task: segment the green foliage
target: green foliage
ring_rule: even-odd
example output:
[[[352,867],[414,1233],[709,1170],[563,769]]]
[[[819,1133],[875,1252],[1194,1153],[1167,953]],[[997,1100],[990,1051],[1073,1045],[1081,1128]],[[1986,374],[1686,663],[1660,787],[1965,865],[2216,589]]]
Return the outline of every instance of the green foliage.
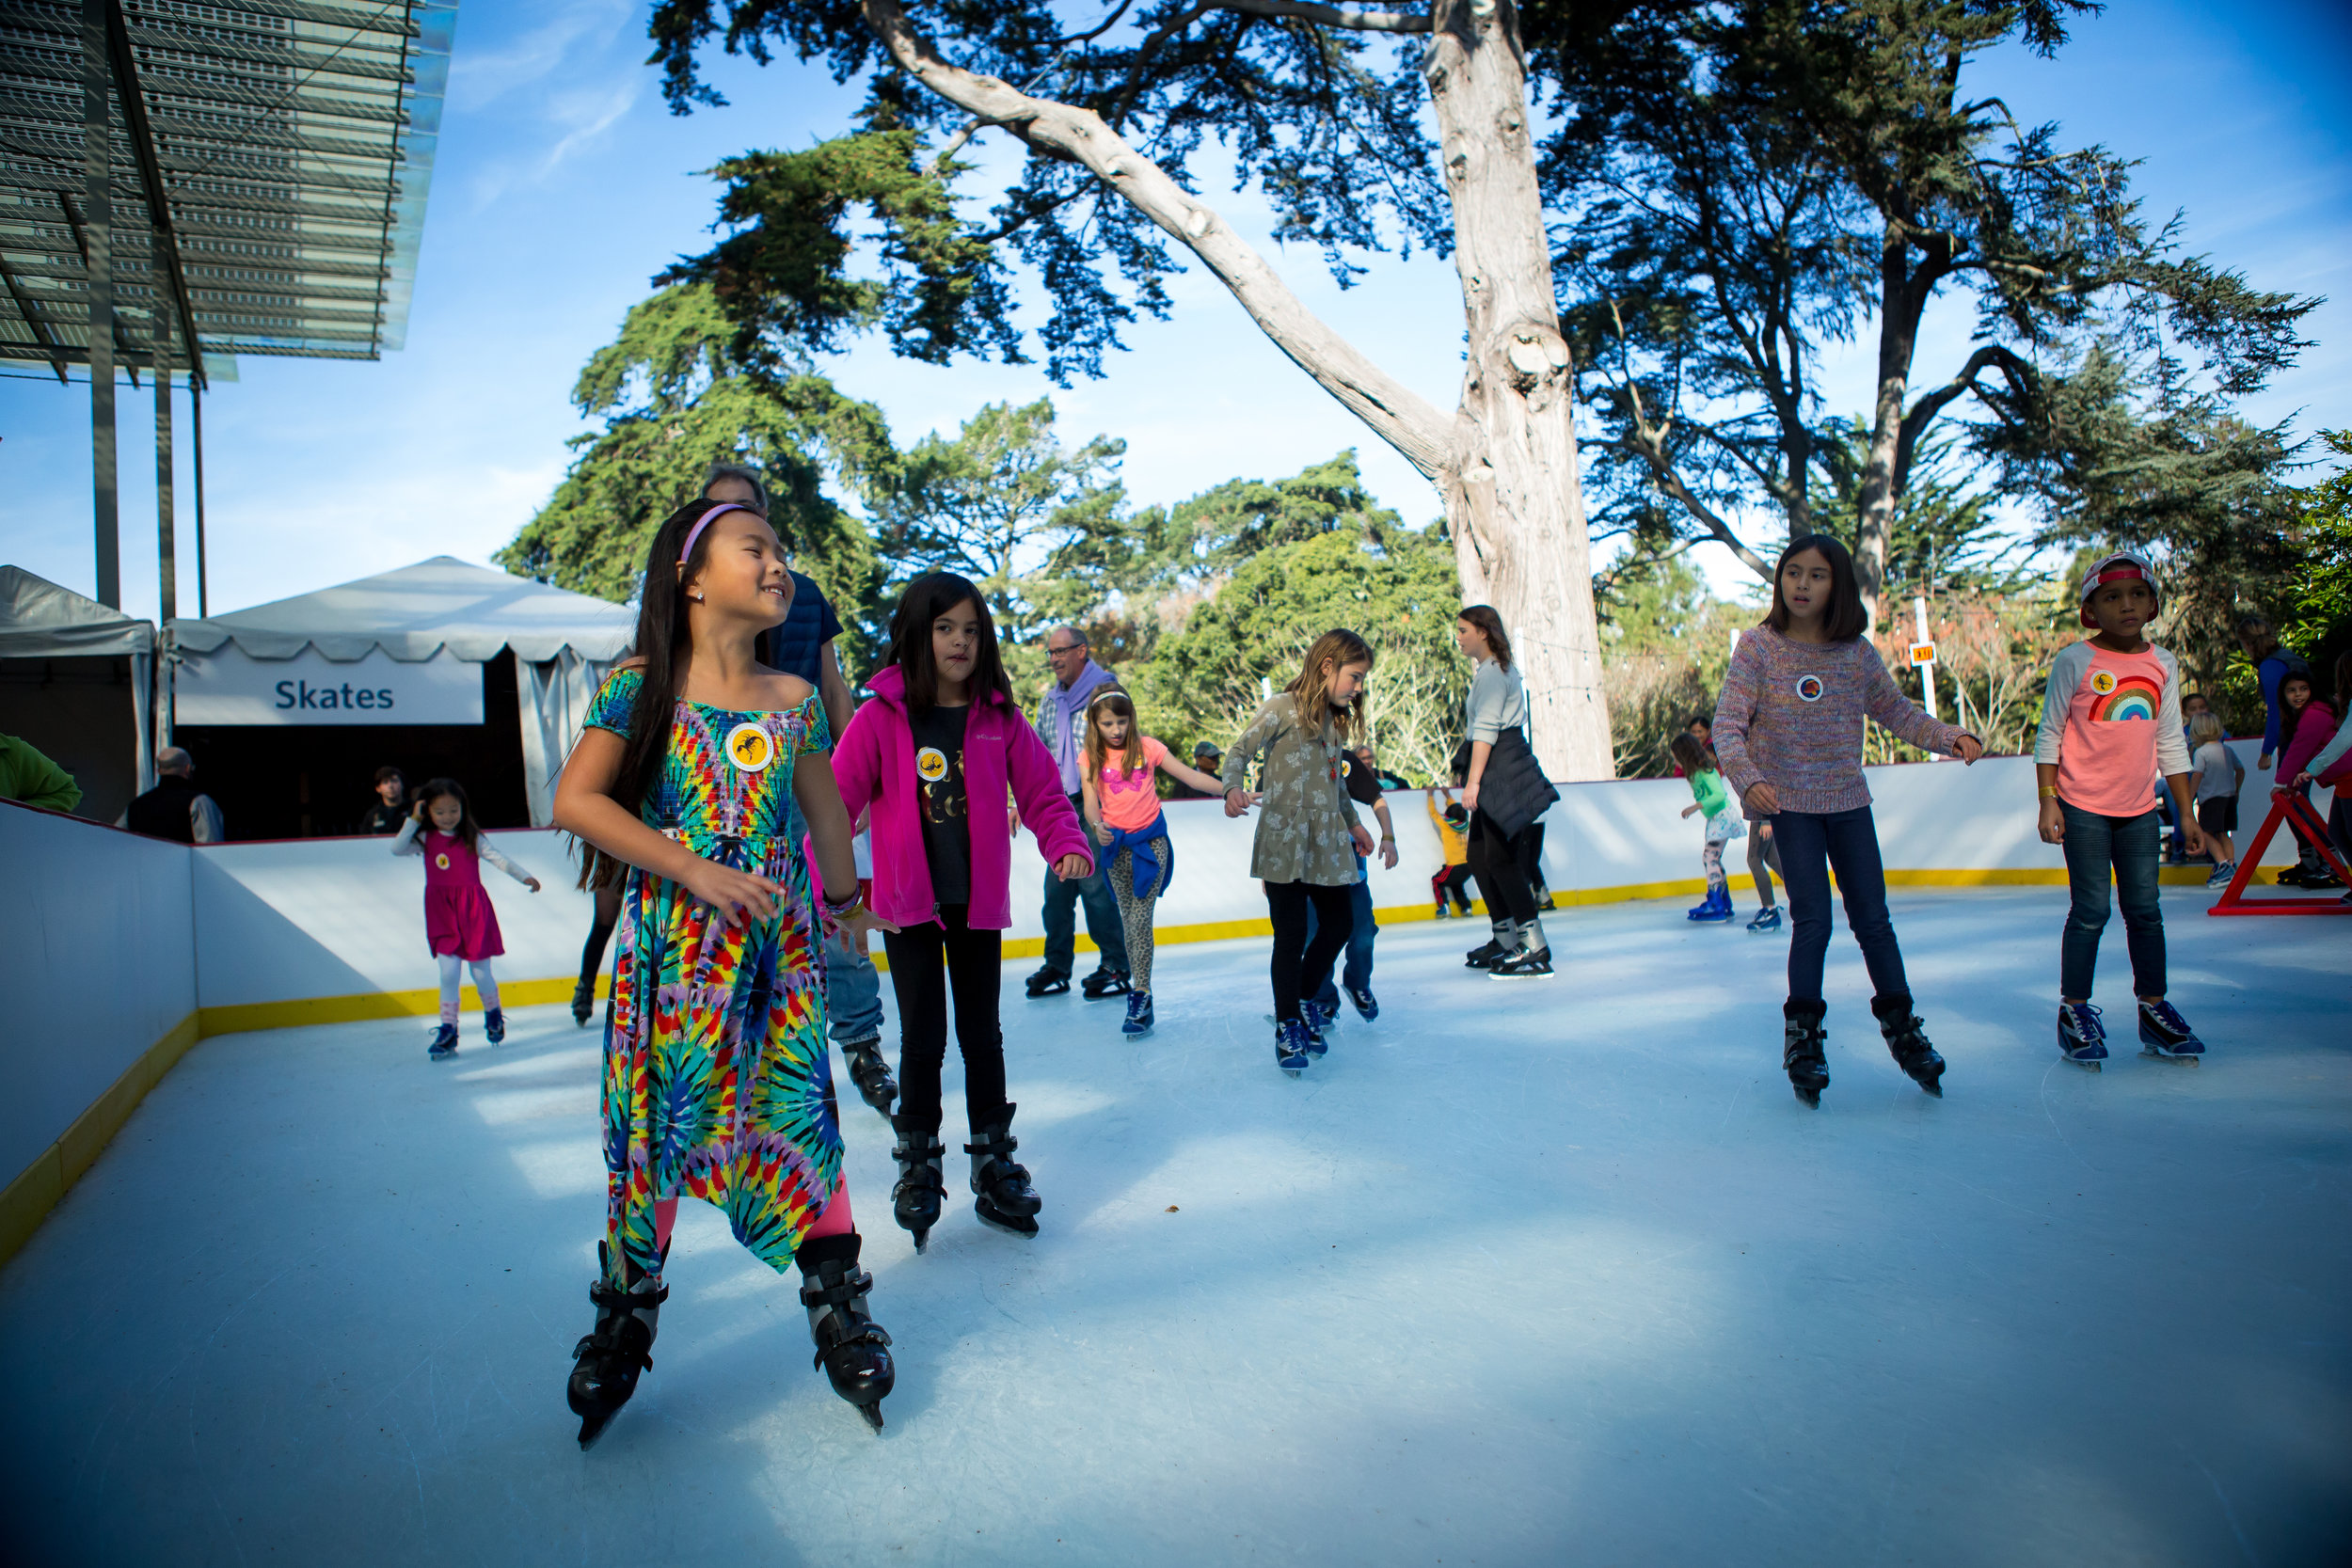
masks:
[[[877,544],[901,583],[927,570],[952,570],[969,577],[983,589],[1001,636],[1025,641],[1069,613],[1079,598],[1062,585],[1073,577],[1091,588],[1118,575],[1133,549],[1120,513],[1123,493],[1112,476],[1125,443],[1100,435],[1073,451],[1058,442],[1052,402],[1043,399],[1025,406],[991,403],[964,422],[954,438],[929,434],[899,458],[893,483],[873,504]]]
[[[1906,598],[1941,588],[2017,592],[2039,580],[2040,575],[2020,561],[2017,542],[2001,535],[1991,514],[1993,495],[1957,476],[1958,436],[1942,432],[1922,441],[1911,467],[1908,485],[1896,502],[1890,524],[1884,588],[1890,598]],[[1860,532],[1864,474],[1867,460],[1869,427],[1867,419],[1832,420],[1823,428],[1816,452],[1827,481],[1826,493],[1817,493],[1812,526],[1855,546]]]
[[[2292,579],[2292,617],[2281,639],[2317,661],[2352,647],[2352,468],[2346,468],[2300,493],[2291,536],[2301,559]],[[2322,430],[2319,439],[2339,457],[2352,460],[2352,431]]]
[[[886,423],[873,406],[846,398],[821,377],[803,374],[771,378],[735,371],[724,348],[725,325],[705,289],[683,287],[663,291],[632,309],[615,341],[592,356],[574,394],[581,412],[605,417],[605,430],[572,441],[577,456],[550,499],[494,559],[517,574],[622,603],[636,596],[646,547],[661,518],[696,494],[709,465],[720,461],[762,469],[771,495],[771,522],[802,570],[818,582],[850,627],[846,659],[863,653],[855,622],[870,618],[882,574],[866,530],[823,491],[826,468],[866,486],[886,483],[894,461]]]
[[[1730,654],[1732,634],[1753,626],[1760,617],[1760,606],[1717,600],[1680,549],[1661,555],[1636,549],[1595,578],[1596,600],[1602,623],[1605,688],[1612,725],[1613,751],[1617,777],[1669,777],[1674,766],[1668,747],[1694,715],[1710,714]]]
[[[1183,753],[1200,738],[1228,746],[1258,708],[1268,687],[1279,689],[1294,678],[1313,638],[1338,625],[1359,632],[1375,649],[1370,703],[1372,736],[1385,766],[1416,780],[1440,777],[1458,736],[1470,669],[1454,643],[1453,626],[1461,603],[1453,550],[1438,533],[1394,527],[1375,542],[1367,532],[1329,530],[1264,549],[1243,563],[1185,618],[1182,629],[1162,636],[1149,663],[1130,677],[1152,732]]]

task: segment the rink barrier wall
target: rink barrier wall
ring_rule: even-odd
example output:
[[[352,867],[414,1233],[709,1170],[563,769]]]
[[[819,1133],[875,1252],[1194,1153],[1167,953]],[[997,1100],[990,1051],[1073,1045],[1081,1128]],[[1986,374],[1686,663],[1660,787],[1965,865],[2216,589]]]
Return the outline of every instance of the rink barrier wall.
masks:
[[[33,894],[0,911],[0,988],[18,1015],[2,1053],[18,1095],[0,1099],[0,1169],[19,1172],[0,1196],[0,1260],[13,1254],[127,1121],[141,1099],[198,1038],[250,1030],[435,1015],[437,975],[422,936],[421,861],[390,856],[389,836],[185,847],[144,839],[59,815],[0,802],[0,863],[28,874]],[[1898,888],[2064,885],[2063,854],[2035,834],[2033,764],[2023,757],[1868,768],[1888,883]],[[1700,823],[1678,815],[1692,796],[1682,780],[1565,784],[1546,819],[1545,870],[1558,907],[1700,896]],[[548,829],[493,832],[500,848],[544,882],[537,895],[493,870],[484,878],[507,949],[497,964],[503,1002],[519,1006],[569,1001],[592,908],[564,838]],[[1256,818],[1227,819],[1218,801],[1170,801],[1164,808],[1178,867],[1155,925],[1159,944],[1259,938],[1270,933],[1260,890],[1248,873]],[[1375,909],[1383,926],[1433,919],[1428,879],[1442,858],[1419,790],[1388,797],[1401,852],[1396,869],[1370,865]],[[1004,935],[1007,959],[1034,959],[1044,948],[1039,901],[1046,868],[1025,832],[1014,847],[1013,925]],[[2254,744],[2237,743],[2249,773],[2241,801],[2264,800],[2270,778],[2253,771]],[[2167,869],[2167,885],[2201,885],[2203,867]],[[2294,848],[2280,833],[2265,863],[2289,864]],[[1744,843],[1726,847],[1727,870],[1742,866]],[[478,1013],[479,996],[467,985],[463,1006]],[[1752,894],[1750,879],[1735,871],[1732,887]]]

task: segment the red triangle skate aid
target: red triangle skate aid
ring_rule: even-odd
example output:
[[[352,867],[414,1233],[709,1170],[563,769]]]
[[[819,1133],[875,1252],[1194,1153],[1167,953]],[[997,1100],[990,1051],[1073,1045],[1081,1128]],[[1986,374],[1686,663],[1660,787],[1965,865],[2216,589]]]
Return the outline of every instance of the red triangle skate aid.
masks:
[[[2327,829],[2299,792],[2274,788],[2272,808],[2250,844],[2241,847],[2237,871],[2221,896],[2207,911],[2209,915],[2284,915],[2315,914],[2352,915],[2352,904],[2346,904],[2341,895],[2247,898],[2243,895],[2257,875],[2265,849],[2282,823],[2294,819],[2344,884],[2352,888],[2352,872],[2335,850]]]

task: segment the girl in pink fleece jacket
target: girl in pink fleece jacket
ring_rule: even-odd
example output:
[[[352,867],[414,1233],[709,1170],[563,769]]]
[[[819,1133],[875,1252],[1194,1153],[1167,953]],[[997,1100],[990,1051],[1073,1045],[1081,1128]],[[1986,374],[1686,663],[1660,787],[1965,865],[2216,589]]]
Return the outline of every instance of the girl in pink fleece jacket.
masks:
[[[1003,930],[1009,925],[1010,797],[1059,878],[1090,876],[1094,863],[1051,753],[1013,704],[989,613],[977,588],[962,576],[937,572],[910,583],[893,618],[889,662],[866,683],[875,698],[861,706],[837,746],[834,767],[851,819],[870,806],[874,909],[898,930],[884,932],[889,970],[901,1022],[901,1100],[896,1116],[894,1215],[922,1252],[944,1202],[941,1078],[952,988],[957,1040],[964,1065],[975,1211],[984,1222],[1023,1236],[1035,1236],[1040,1200],[1015,1153],[998,1011]]]

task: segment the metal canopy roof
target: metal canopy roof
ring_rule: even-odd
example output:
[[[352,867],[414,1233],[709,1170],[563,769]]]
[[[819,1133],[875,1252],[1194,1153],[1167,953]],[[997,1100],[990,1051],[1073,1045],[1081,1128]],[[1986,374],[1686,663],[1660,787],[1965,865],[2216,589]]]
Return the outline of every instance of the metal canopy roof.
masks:
[[[108,96],[115,358],[141,363],[152,338],[152,312],[163,304],[183,364],[190,327],[208,361],[242,354],[372,359],[402,346],[447,74],[456,0],[106,0],[114,90]],[[90,311],[86,153],[84,0],[0,0],[0,358],[87,365]]]

